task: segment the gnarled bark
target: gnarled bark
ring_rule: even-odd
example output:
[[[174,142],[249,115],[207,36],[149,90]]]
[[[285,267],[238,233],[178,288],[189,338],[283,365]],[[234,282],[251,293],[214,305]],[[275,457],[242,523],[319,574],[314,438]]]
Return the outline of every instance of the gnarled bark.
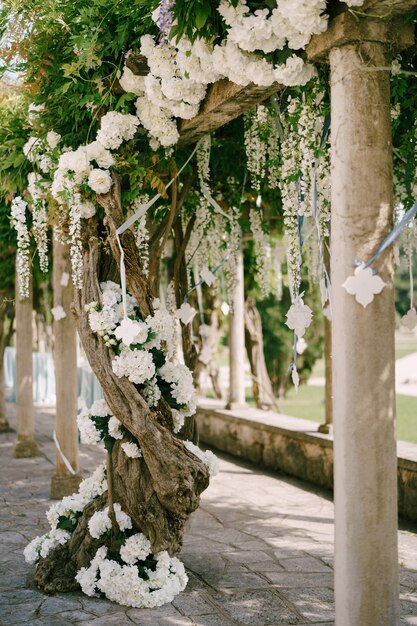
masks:
[[[85,304],[100,300],[99,282],[109,278],[109,249],[100,241],[97,222],[92,219],[85,223],[83,231],[84,287],[74,295],[74,308],[79,334],[88,360],[103,389],[105,398],[112,412],[138,440],[143,457],[138,459],[126,457],[118,440],[114,445],[107,471],[111,471],[112,497],[132,519],[135,528],[146,535],[150,541],[154,554],[165,549],[172,555],[181,548],[184,525],[189,515],[198,507],[200,493],[208,486],[209,478],[207,467],[189,451],[180,440],[173,435],[171,411],[163,399],[156,410],[151,410],[133,384],[126,378],[118,378],[112,371],[111,363],[113,356],[100,337],[90,330]],[[97,505],[93,503],[84,512],[70,541],[63,547],[56,548],[38,566],[35,580],[42,589],[49,592],[74,588],[74,574],[81,567],[86,565],[98,546],[89,535],[87,525],[91,512]],[[126,278],[129,291],[136,297],[141,315],[145,317],[152,312],[152,296],[141,267],[133,233],[128,229],[121,237],[125,255]],[[123,220],[117,180],[113,191],[100,199],[106,213],[106,222],[109,232],[108,243],[114,258],[119,263],[119,249],[114,232]]]

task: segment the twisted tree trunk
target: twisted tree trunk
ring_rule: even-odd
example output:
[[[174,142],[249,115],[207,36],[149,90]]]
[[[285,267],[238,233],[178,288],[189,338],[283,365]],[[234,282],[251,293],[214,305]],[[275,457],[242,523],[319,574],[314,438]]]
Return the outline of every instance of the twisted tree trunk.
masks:
[[[99,282],[110,278],[109,272],[113,269],[108,247],[100,241],[97,221],[91,219],[84,224],[83,237],[84,287],[75,294],[74,308],[79,334],[89,362],[103,389],[105,398],[112,412],[137,439],[142,452],[142,458],[130,458],[122,451],[120,441],[115,442],[107,468],[108,483],[112,485],[111,497],[131,517],[135,528],[150,540],[154,554],[165,549],[172,555],[181,548],[184,525],[190,514],[198,507],[200,493],[208,486],[209,476],[207,467],[185,447],[181,441],[173,435],[171,412],[164,400],[160,400],[157,410],[151,410],[133,384],[126,378],[119,378],[113,373],[111,365],[113,356],[100,337],[91,331],[84,305],[94,301],[100,302]],[[78,587],[73,575],[81,567],[88,565],[100,542],[92,539],[88,532],[88,520],[95,511],[105,506],[108,494],[87,506],[68,544],[55,549],[38,564],[35,579],[39,587],[49,592],[71,590]],[[151,293],[141,269],[134,234],[128,229],[121,237],[124,253],[128,289],[136,298],[142,318],[152,312]],[[114,231],[123,221],[118,182],[116,179],[112,192],[100,199],[106,213],[107,241],[114,259],[119,263],[119,251]]]

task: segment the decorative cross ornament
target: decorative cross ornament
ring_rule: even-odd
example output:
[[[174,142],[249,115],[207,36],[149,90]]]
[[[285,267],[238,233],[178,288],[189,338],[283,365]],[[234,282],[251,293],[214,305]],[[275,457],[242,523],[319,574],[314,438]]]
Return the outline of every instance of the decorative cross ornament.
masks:
[[[298,338],[303,337],[306,329],[311,324],[313,313],[309,306],[304,304],[302,294],[296,298],[288,311],[286,315],[287,319],[286,324],[290,329],[294,331]]]
[[[148,328],[145,323],[128,318],[124,318],[121,322],[119,327],[115,331],[115,337],[123,342],[126,346],[130,346],[133,343],[142,343],[146,341],[148,334]]]
[[[201,272],[200,271],[201,277],[208,286],[210,286],[214,283],[216,279],[215,275],[211,272],[207,266],[205,266]]]
[[[408,312],[401,318],[401,324],[406,327],[410,330],[413,330],[417,325],[417,313],[415,308],[410,308]]]
[[[196,310],[187,302],[184,302],[181,306],[176,312],[177,316],[184,325],[186,325],[190,323],[194,318],[196,314]]]
[[[61,276],[60,286],[67,287],[69,282],[70,274],[67,272],[63,272]]]
[[[349,294],[354,295],[357,302],[365,308],[373,301],[375,295],[381,293],[386,284],[374,271],[371,267],[365,267],[364,262],[355,269],[353,276],[349,276],[342,285]]]
[[[63,309],[62,305],[58,305],[50,310],[53,316],[55,321],[60,321],[60,320],[65,318],[66,316],[65,310]]]
[[[205,365],[207,365],[210,361],[211,360],[213,355],[213,351],[211,347],[207,344],[205,345],[204,345],[199,355],[198,359]]]

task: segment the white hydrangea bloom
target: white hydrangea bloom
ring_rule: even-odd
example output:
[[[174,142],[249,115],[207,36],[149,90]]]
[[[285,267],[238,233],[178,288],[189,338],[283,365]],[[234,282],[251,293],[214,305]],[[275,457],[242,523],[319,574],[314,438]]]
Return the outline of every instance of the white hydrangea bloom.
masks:
[[[106,532],[112,528],[111,521],[109,514],[109,507],[106,508],[93,514],[88,523],[88,527],[91,537],[98,539]],[[131,518],[127,514],[123,512],[119,503],[114,503],[114,511],[116,519],[121,531],[132,528]]]
[[[95,401],[94,402],[89,411],[90,415],[101,417],[105,417],[111,415],[111,411],[108,406],[105,400],[103,399],[99,399]]]
[[[90,173],[88,179],[88,184],[92,190],[99,194],[106,194],[110,189],[112,184],[112,180],[110,175],[107,170],[97,169],[93,169]]]
[[[148,326],[156,335],[155,339],[147,342],[146,346],[148,349],[155,348],[160,349],[163,342],[165,343],[168,357],[169,358],[173,355],[175,348],[175,323],[174,319],[166,309],[160,308],[154,312],[154,316],[149,316],[145,319]]]
[[[101,127],[97,134],[97,141],[101,143],[106,149],[115,149],[119,148],[123,141],[128,141],[132,139],[136,132],[139,122],[138,118],[133,115],[111,111],[106,113],[101,120]]]
[[[128,348],[124,348],[119,355],[112,360],[112,371],[120,378],[125,376],[132,382],[136,384],[142,384],[154,377],[156,371],[153,361],[152,354],[145,350],[136,350],[132,351]]]
[[[40,557],[40,551],[42,546],[43,540],[43,536],[37,536],[26,546],[23,552],[26,563],[32,564],[36,563]]]
[[[127,456],[131,458],[139,458],[143,456],[139,447],[136,443],[132,442],[125,442],[127,443],[122,443],[121,446]]]
[[[120,550],[120,557],[128,564],[133,564],[137,561],[143,561],[152,553],[151,544],[144,534],[138,533],[126,539],[126,540]]]
[[[168,361],[158,370],[158,374],[167,382],[171,384],[171,394],[176,401],[181,405],[186,405],[194,400],[195,391],[192,374],[188,367],[183,364],[176,364]]]
[[[205,451],[201,450],[198,446],[189,441],[183,441],[185,447],[204,463],[208,468],[210,476],[213,477],[217,475],[219,471],[219,462],[217,457],[209,450]]]
[[[138,96],[143,95],[144,89],[144,76],[137,76],[126,66],[124,66],[123,73],[120,79],[119,78],[119,83],[123,90],[128,93],[132,93]]]
[[[114,165],[115,161],[113,156],[110,151],[105,148],[100,142],[96,140],[86,146],[87,157],[89,161],[95,161],[99,168],[107,169]]]
[[[81,443],[88,445],[93,445],[99,443],[101,439],[100,431],[96,427],[91,419],[90,414],[88,410],[82,410],[77,417],[77,425],[80,433]]]
[[[118,320],[118,316],[114,310],[108,307],[103,307],[101,311],[91,310],[89,314],[89,324],[92,331],[99,334],[112,333],[117,324]]]
[[[54,150],[59,144],[61,139],[61,135],[53,131],[50,131],[47,133],[46,140],[51,150]]]
[[[108,428],[110,436],[111,436],[115,439],[119,439],[119,440],[123,438],[123,434],[121,428],[122,424],[121,423],[115,416],[111,416],[108,423]]]

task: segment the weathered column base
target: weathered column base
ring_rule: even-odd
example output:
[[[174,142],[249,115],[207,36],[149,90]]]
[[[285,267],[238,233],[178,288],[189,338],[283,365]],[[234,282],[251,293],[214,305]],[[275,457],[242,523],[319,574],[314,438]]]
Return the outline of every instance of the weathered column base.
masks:
[[[247,404],[246,403],[231,401],[233,402],[228,402],[225,408],[228,410],[234,410],[247,409],[249,408]]]
[[[82,477],[78,474],[74,475],[66,475],[54,473],[51,480],[51,486],[50,499],[60,499],[66,496],[70,496],[78,490],[79,485],[82,481]]]
[[[15,447],[14,452],[14,458],[29,458],[33,457],[40,456],[40,452],[35,440],[23,438],[18,440]]]
[[[14,432],[7,421],[7,420],[5,421],[1,421],[0,424],[0,433],[5,433]]]
[[[333,426],[334,425],[325,423],[326,424],[320,424],[317,430],[321,433],[324,434],[331,434],[333,431]]]

